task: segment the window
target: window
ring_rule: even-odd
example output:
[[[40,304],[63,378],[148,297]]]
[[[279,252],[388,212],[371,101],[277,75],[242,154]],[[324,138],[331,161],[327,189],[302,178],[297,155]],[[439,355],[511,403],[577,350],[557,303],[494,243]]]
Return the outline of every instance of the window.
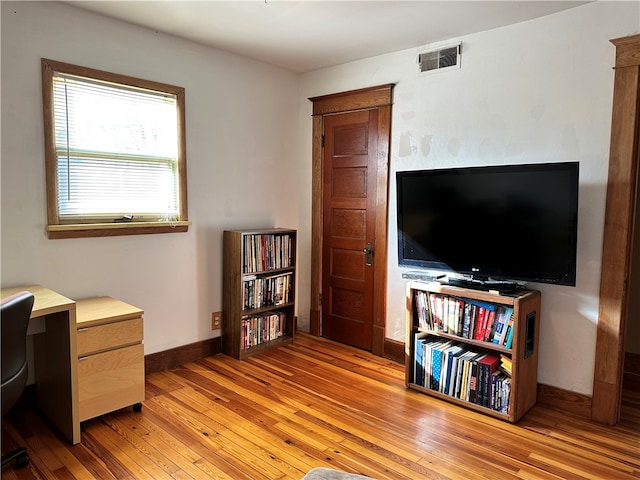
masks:
[[[186,155],[184,128],[184,92],[183,88],[43,59],[42,66],[49,238],[59,238],[187,231],[188,226],[186,191]]]

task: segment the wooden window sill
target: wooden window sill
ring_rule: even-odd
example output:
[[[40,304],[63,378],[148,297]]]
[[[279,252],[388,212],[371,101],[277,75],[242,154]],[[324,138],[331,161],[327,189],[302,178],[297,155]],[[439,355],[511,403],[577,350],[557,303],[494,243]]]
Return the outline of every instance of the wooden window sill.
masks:
[[[133,235],[186,232],[191,224],[191,221],[177,221],[175,222],[138,222],[116,223],[79,224],[49,225],[47,227],[48,239],[78,238]]]

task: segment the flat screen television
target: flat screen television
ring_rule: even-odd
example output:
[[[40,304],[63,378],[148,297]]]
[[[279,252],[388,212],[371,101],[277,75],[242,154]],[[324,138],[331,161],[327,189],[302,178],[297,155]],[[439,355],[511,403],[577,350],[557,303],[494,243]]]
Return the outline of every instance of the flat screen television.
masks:
[[[576,281],[576,262],[579,162],[553,163],[489,166],[397,172],[397,213],[399,265],[458,273],[471,282],[489,285],[512,281],[545,283],[574,286]]]

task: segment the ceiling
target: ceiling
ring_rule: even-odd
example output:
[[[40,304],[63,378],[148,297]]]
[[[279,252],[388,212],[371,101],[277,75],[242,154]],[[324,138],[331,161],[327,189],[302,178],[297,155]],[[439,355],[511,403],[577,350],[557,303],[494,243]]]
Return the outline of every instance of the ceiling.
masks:
[[[587,3],[583,1],[331,1],[324,0],[306,1],[247,0],[225,1],[68,1],[71,5],[193,41],[298,72],[306,72],[369,57],[456,38],[468,34],[526,21]]]

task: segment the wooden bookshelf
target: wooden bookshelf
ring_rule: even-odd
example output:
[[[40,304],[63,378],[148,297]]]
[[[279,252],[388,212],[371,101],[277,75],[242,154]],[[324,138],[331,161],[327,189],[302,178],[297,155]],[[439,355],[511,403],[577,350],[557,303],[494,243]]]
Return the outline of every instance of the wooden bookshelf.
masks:
[[[408,388],[466,407],[515,424],[536,402],[539,326],[541,295],[539,291],[525,290],[504,294],[418,281],[412,281],[407,284],[406,308],[405,383]],[[500,369],[491,372],[481,380],[478,374],[478,364],[503,356],[511,362],[511,375],[506,374]],[[508,342],[509,333],[495,335],[495,326],[501,316],[503,320],[503,330],[512,322],[512,341]],[[494,312],[494,316],[486,315],[488,326],[478,329],[479,308]],[[436,305],[438,297],[454,306],[454,314]],[[469,305],[466,331],[464,305]],[[440,376],[436,381],[438,358],[440,354]],[[416,357],[416,351],[424,351],[424,355]],[[487,387],[484,393],[479,394],[486,383]],[[488,318],[493,318],[493,323],[488,322]],[[497,391],[492,387],[497,384]]]
[[[276,228],[263,229],[224,231],[223,236],[224,257],[223,262],[223,313],[222,346],[224,353],[236,359],[242,359],[257,353],[291,342],[294,335],[295,293],[296,270],[295,266],[297,232],[293,230]]]

